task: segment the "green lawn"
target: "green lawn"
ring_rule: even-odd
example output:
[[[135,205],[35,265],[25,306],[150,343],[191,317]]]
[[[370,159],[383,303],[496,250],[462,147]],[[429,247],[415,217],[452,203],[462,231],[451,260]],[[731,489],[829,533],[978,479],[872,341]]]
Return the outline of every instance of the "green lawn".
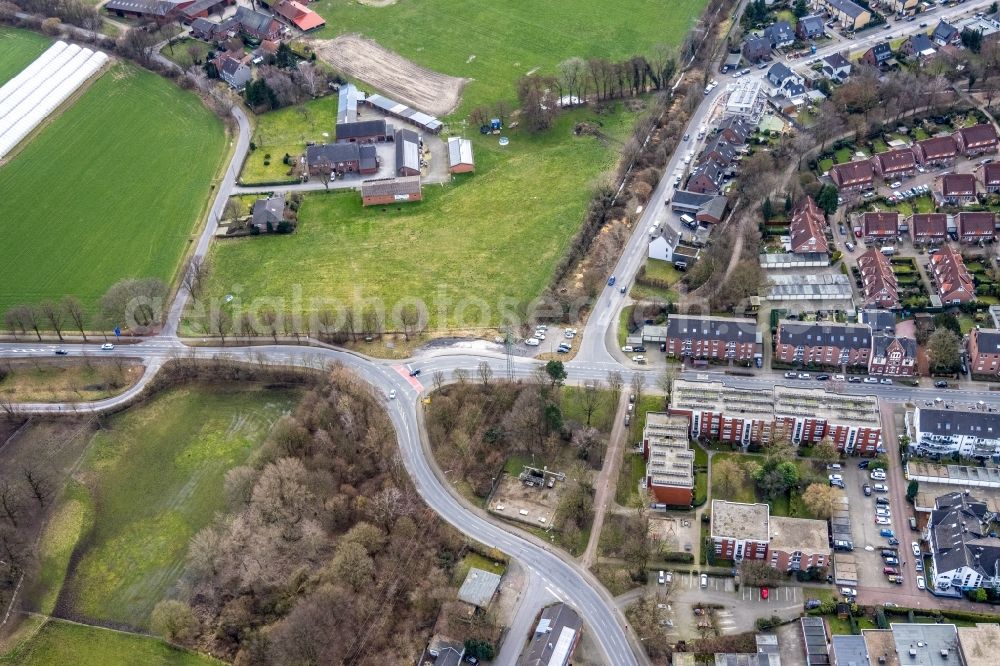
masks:
[[[543,73],[554,73],[556,64],[572,56],[622,58],[638,54],[649,55],[655,44],[679,45],[695,23],[706,3],[702,0],[673,0],[668,6],[639,0],[623,0],[612,8],[599,0],[536,2],[529,0],[512,0],[501,3],[466,2],[462,0],[405,0],[386,7],[371,7],[361,3],[338,0],[320,0],[310,6],[326,19],[326,27],[311,36],[329,38],[346,33],[360,33],[432,70],[469,79],[458,111],[463,114],[479,104],[491,105],[501,97],[514,101],[517,79],[536,68]]]
[[[194,60],[192,57],[192,51],[196,53],[198,62],[203,64],[207,55],[213,47],[206,43],[195,39],[185,38],[176,41],[169,45],[164,46],[161,50],[161,54],[165,57],[186,69],[195,64]]]
[[[294,405],[296,393],[273,390],[234,390],[216,386],[188,386],[160,394],[146,404],[116,416],[93,437],[78,473],[94,507],[92,526],[78,542],[74,568],[68,578],[65,592],[75,615],[146,628],[151,609],[178,582],[190,538],[224,508],[223,476],[228,469],[244,463],[265,437],[272,422]]]
[[[333,139],[338,100],[337,95],[333,94],[292,107],[257,115],[253,139],[257,149],[248,155],[241,173],[241,183],[256,183],[293,182],[297,179],[287,174],[290,168],[281,161],[286,153],[293,156],[301,154],[307,141],[322,143]],[[264,165],[266,155],[270,155],[269,165]]]
[[[221,121],[204,107],[196,96],[149,72],[121,62],[95,82],[84,95],[38,135],[10,163],[0,168],[0,192],[5,193],[4,238],[0,246],[0,262],[4,276],[0,289],[0,312],[18,303],[75,295],[92,308],[111,284],[126,276],[173,278],[199,220],[223,155],[225,137]]]
[[[4,84],[28,65],[44,51],[51,44],[51,39],[32,32],[0,26],[0,85]]]
[[[587,424],[585,392],[584,387],[566,386],[561,389],[562,399],[561,406],[564,420],[572,420],[582,424]],[[602,390],[597,398],[597,405],[591,416],[590,425],[603,433],[609,433],[612,427],[617,405],[614,401],[610,391]]]
[[[185,651],[170,646],[156,638],[124,633],[102,628],[75,624],[56,620],[48,620],[37,633],[0,658],[0,663],[17,664],[21,666],[63,666],[69,664],[76,666],[130,666],[137,663],[146,666],[208,666],[223,663],[208,656]]]
[[[583,120],[602,123],[606,134],[623,138],[634,119],[634,114],[622,111],[600,117],[586,109],[563,114],[552,129],[537,137],[513,132],[510,147],[498,148],[495,137],[474,137],[477,172],[447,185],[426,185],[422,202],[395,206],[363,208],[357,191],[307,194],[300,210],[298,230],[293,234],[262,238],[230,239],[215,243],[211,251],[212,274],[206,292],[217,297],[240,290],[243,304],[260,297],[277,298],[281,310],[288,311],[297,301],[305,311],[315,311],[314,298],[356,304],[362,299],[377,300],[390,314],[405,298],[416,299],[427,305],[431,330],[491,327],[499,322],[501,310],[519,312],[540,294],[581,223],[593,180],[614,162],[619,144],[571,134],[574,123]]]
[[[832,158],[825,158],[819,161],[819,170],[821,174],[828,172],[834,165],[834,162]]]
[[[849,162],[853,159],[853,152],[849,147],[844,147],[839,149],[835,153],[835,159],[837,164]]]

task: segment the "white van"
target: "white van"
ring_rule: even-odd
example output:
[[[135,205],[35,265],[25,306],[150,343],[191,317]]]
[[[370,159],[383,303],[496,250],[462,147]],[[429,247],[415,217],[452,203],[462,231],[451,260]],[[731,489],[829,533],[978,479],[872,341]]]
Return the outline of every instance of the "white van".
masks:
[[[680,216],[680,220],[684,225],[688,227],[693,228],[697,226],[695,219],[689,215],[685,213]]]

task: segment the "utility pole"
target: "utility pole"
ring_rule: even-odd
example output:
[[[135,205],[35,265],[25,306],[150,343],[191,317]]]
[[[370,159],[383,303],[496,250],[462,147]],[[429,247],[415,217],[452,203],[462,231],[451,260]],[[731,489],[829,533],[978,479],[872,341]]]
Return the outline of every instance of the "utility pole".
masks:
[[[514,338],[512,329],[510,325],[504,325],[502,330],[504,341],[506,360],[506,373],[508,382],[513,382],[514,378],[513,357],[513,352]]]

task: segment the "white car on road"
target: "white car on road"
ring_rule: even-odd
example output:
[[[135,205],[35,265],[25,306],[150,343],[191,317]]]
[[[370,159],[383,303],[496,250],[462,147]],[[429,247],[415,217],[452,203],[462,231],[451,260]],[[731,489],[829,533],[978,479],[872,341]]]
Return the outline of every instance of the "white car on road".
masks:
[[[396,397],[396,393],[395,389],[391,389],[388,395],[388,397],[391,399],[395,399]]]
[[[873,490],[877,493],[888,493],[889,489],[886,484],[877,483],[873,485]]]
[[[541,343],[540,342],[539,340],[533,337],[525,340],[524,343],[528,346],[537,346]]]
[[[919,590],[924,590],[926,589],[926,585],[923,577],[917,577],[916,582],[917,586]]]
[[[891,525],[891,521],[889,518],[882,516],[875,516],[875,524],[880,525]]]
[[[915,541],[911,543],[911,548],[915,557],[919,557],[921,553],[920,547],[918,542]]]
[[[113,350],[114,348],[114,344],[110,343],[103,343],[101,347],[102,350]]]
[[[883,469],[875,469],[870,472],[870,478],[874,480],[886,480],[886,474]]]

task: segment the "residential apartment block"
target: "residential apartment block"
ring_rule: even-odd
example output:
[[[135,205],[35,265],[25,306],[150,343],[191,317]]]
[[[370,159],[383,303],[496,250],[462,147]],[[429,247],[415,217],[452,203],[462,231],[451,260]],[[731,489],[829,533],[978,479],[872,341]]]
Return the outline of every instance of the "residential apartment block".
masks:
[[[825,253],[829,250],[825,233],[826,223],[824,214],[819,208],[811,197],[807,196],[793,210],[789,226],[792,253],[800,254],[805,253]]]
[[[828,438],[841,450],[848,454],[875,455],[880,447],[881,428],[877,399],[873,396],[841,395],[818,388],[791,387],[778,385],[769,390],[751,390],[728,387],[721,382],[707,382],[676,380],[671,396],[670,413],[686,415],[691,419],[691,437],[742,445],[765,444],[777,437],[787,438],[792,444],[815,443]]]
[[[713,500],[711,510],[711,526],[710,531],[716,557],[738,561],[746,559],[767,561],[772,567],[784,572],[803,570],[826,566],[829,562],[830,548],[826,521],[770,516],[768,504],[753,504]]]
[[[988,536],[991,530],[990,524],[996,517],[988,508],[986,503],[962,492],[955,492],[937,498],[928,524],[928,535],[934,564],[932,571],[933,586],[938,590],[947,591],[953,588],[964,592],[984,588],[1000,589],[1000,539]]]
[[[876,248],[870,248],[858,258],[858,267],[862,280],[865,307],[896,309],[900,307],[897,278],[892,270],[890,260]]]
[[[868,366],[872,349],[872,333],[869,326],[832,323],[812,323],[783,321],[779,325],[775,339],[775,358],[784,363],[810,365],[829,367],[846,366]]]
[[[981,329],[977,327],[970,331],[968,345],[972,374],[985,375],[1000,375],[1000,330],[994,329]]]
[[[933,407],[916,407],[908,417],[908,425],[911,437],[911,449],[925,455],[950,455],[956,453],[964,457],[988,458],[995,455],[1000,455],[1000,414],[994,412],[966,411]]]
[[[975,299],[975,287],[971,276],[964,263],[962,256],[948,245],[944,245],[938,252],[931,257],[930,264],[938,295],[944,305],[953,305],[968,302]]]
[[[689,445],[690,422],[686,416],[655,412],[647,412],[643,435],[643,454],[646,461],[646,481],[647,487],[657,502],[675,506],[690,506],[693,499],[694,477],[694,454]]]
[[[762,335],[757,329],[757,322],[750,319],[688,316],[684,315],[670,315],[666,325],[666,354],[673,357],[699,359],[728,360],[746,362],[762,357],[763,348]]]

